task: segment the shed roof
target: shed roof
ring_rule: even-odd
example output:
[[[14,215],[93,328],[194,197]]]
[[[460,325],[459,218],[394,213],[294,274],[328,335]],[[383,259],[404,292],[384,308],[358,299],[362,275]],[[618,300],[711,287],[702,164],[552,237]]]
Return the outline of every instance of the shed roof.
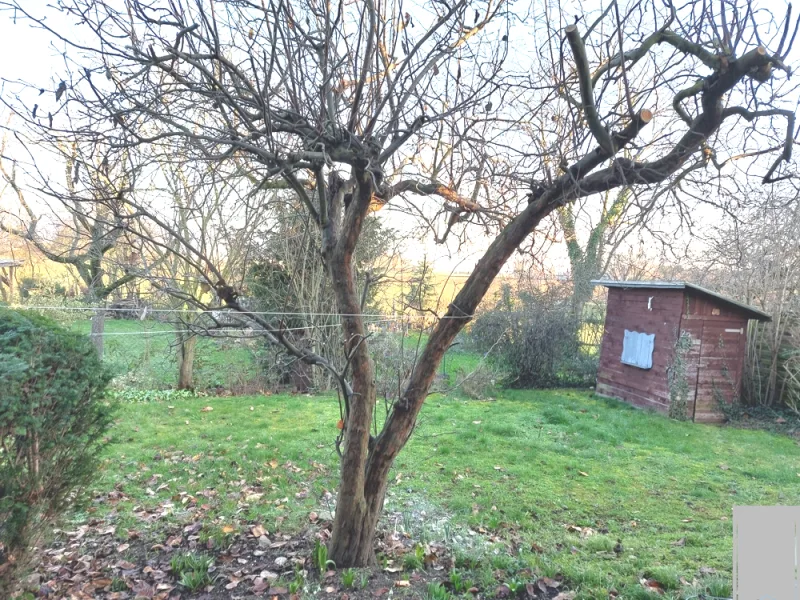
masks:
[[[737,309],[744,313],[750,319],[754,319],[760,321],[771,321],[771,316],[765,312],[713,291],[691,283],[682,281],[655,281],[601,280],[593,280],[591,283],[595,285],[601,285],[610,288],[624,288],[629,289],[633,288],[646,289],[672,289],[691,290],[700,295],[712,298],[719,302]]]
[[[0,268],[21,266],[24,264],[23,261],[11,259],[0,258]]]

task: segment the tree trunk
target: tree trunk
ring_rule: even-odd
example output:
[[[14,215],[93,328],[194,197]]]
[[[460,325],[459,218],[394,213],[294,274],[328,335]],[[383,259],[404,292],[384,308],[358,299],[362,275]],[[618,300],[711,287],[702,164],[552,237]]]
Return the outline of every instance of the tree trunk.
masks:
[[[197,337],[183,330],[178,336],[178,389],[185,390],[194,390],[193,377],[193,370],[195,355]]]
[[[348,355],[352,352],[353,398],[345,428],[345,446],[341,466],[340,488],[328,556],[340,568],[369,566],[375,562],[373,546],[378,520],[382,511],[390,470],[394,460],[409,439],[416,423],[416,418],[432,384],[442,358],[458,333],[469,321],[497,275],[513,251],[551,209],[533,203],[497,237],[433,331],[402,395],[395,404],[378,438],[370,445],[369,432],[376,395],[373,371],[365,343],[357,343],[358,335],[363,335],[363,321],[359,318],[352,319],[343,317]],[[360,313],[351,270],[331,262],[331,275],[341,315]]]
[[[99,357],[102,361],[104,353],[104,339],[105,317],[105,311],[99,308],[93,315],[91,321],[91,336],[90,336],[92,343],[96,349]]]
[[[342,322],[345,355],[352,373],[351,382],[352,392],[345,397],[346,416],[343,431],[344,436],[336,510],[329,547],[329,557],[340,568],[369,566],[375,562],[373,542],[383,499],[368,495],[366,487],[366,466],[369,458],[370,430],[376,399],[376,385],[372,361],[370,357],[352,261],[357,240],[372,197],[371,175],[359,170],[356,175],[358,183],[351,206],[344,211],[344,223],[339,218],[343,193],[331,195],[330,218],[323,232],[323,250]]]
[[[8,303],[12,303],[16,301],[16,268],[12,266],[8,268]]]

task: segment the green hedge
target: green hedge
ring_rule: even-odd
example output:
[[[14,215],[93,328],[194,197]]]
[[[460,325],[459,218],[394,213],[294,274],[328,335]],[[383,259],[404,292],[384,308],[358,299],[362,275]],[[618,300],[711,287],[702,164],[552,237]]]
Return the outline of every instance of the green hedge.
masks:
[[[98,456],[112,419],[112,406],[104,401],[104,392],[111,378],[86,336],[68,331],[54,322],[37,314],[0,308],[0,447],[0,597],[9,597],[16,579],[26,568],[30,548],[39,542],[57,517],[79,498],[96,471]]]

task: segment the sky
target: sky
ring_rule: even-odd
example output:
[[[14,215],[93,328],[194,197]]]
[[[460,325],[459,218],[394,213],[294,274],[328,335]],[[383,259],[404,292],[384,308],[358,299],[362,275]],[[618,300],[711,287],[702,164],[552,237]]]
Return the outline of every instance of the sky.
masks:
[[[0,13],[0,56],[4,57],[0,67],[0,76],[8,80],[21,79],[35,83],[46,89],[54,89],[60,79],[59,74],[63,63],[60,54],[65,48],[56,46],[45,33],[31,29],[21,21],[14,24],[12,13]],[[443,246],[434,243],[431,236],[427,236],[423,242],[412,241],[406,245],[407,255],[412,261],[425,259],[434,265],[437,272],[465,272],[471,270],[489,241],[479,228],[473,228],[470,243],[460,249],[451,244]],[[402,236],[409,237],[416,224],[407,217],[386,210],[381,216],[390,226],[400,231]],[[564,273],[567,269],[568,263],[563,247],[555,246],[548,252],[547,263],[552,271]],[[581,10],[579,2],[566,2],[562,4],[566,15],[578,14]],[[529,53],[535,45],[520,43],[511,46]],[[30,0],[31,4],[38,3],[44,5],[45,0]],[[711,211],[705,219],[714,218]],[[780,5],[786,4],[781,0]]]

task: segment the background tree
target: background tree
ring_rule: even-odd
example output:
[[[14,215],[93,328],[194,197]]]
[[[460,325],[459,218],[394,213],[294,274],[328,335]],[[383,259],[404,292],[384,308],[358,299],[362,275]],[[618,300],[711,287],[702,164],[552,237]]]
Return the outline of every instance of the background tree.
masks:
[[[320,259],[321,249],[308,214],[303,211],[300,200],[292,190],[270,192],[281,197],[274,200],[275,214],[272,228],[250,242],[252,261],[248,268],[248,276],[244,290],[253,311],[272,313],[271,317],[292,332],[294,343],[307,345],[315,354],[330,357],[340,369],[343,365],[338,349],[340,344],[340,319],[331,308],[335,303],[332,284]],[[384,225],[376,215],[366,217],[360,242],[356,249],[353,261],[362,310],[368,313],[376,313],[375,296],[386,281],[386,274],[398,250],[399,243],[395,231]],[[330,372],[312,369],[294,356],[282,357],[283,349],[268,343],[271,348],[266,357],[265,370],[283,369],[283,375],[290,375],[295,383],[320,389],[330,389],[337,385]],[[368,324],[381,324],[385,320],[379,317],[367,317]]]
[[[405,305],[415,311],[419,317],[423,317],[429,310],[435,315],[435,311],[431,307],[431,303],[435,298],[436,287],[433,278],[433,273],[432,268],[427,259],[413,266],[405,283],[404,300]]]
[[[630,206],[630,190],[623,188],[612,195],[609,191],[604,194],[599,216],[594,224],[588,224],[585,244],[580,243],[575,204],[567,204],[560,207],[557,212],[557,219],[563,235],[569,261],[572,284],[572,310],[579,320],[586,302],[591,299],[594,288],[590,281],[598,278],[605,273],[616,248],[620,245],[631,231],[630,227],[621,227],[624,217]]]
[[[203,166],[172,162],[160,164],[148,192],[169,198],[150,219],[144,218],[128,225],[136,228],[136,236],[145,253],[160,259],[147,275],[150,286],[166,295],[168,307],[177,312],[171,313],[176,332],[175,346],[178,362],[178,389],[194,389],[194,365],[198,335],[209,334],[206,315],[196,312],[198,308],[210,308],[215,299],[211,283],[197,272],[203,265],[193,262],[183,250],[185,246],[199,249],[208,261],[212,261],[228,281],[235,281],[239,287],[243,286],[251,257],[250,240],[260,234],[268,205],[257,201],[250,202],[247,195],[242,196],[235,183],[223,178],[213,169]],[[176,156],[183,152],[181,145],[175,145]],[[210,324],[214,330],[221,326],[217,320]],[[146,214],[155,207],[142,207]]]
[[[116,217],[112,199],[117,198],[130,184],[131,169],[129,164],[110,171],[107,157],[95,165],[81,153],[77,143],[64,140],[55,144],[52,138],[42,143],[47,145],[46,152],[63,165],[64,173],[63,193],[39,196],[56,219],[56,223],[41,223],[42,219],[28,200],[22,183],[18,182],[17,165],[4,158],[0,159],[0,175],[16,198],[20,214],[6,212],[0,222],[0,230],[29,243],[48,260],[73,267],[83,285],[85,302],[93,306],[104,303],[111,294],[136,278],[136,265],[131,264],[131,257],[119,256],[109,260],[120,245],[125,230],[120,219]],[[103,356],[103,339],[105,312],[100,309],[93,314],[91,336],[99,355]],[[0,147],[0,158],[5,154],[7,136]],[[56,230],[48,234],[41,231],[48,226]]]
[[[749,201],[709,232],[707,249],[697,262],[695,278],[749,304],[757,306],[772,316],[772,322],[750,326],[743,392],[745,403],[758,406],[780,406],[786,402],[791,405],[798,386],[797,357],[800,353],[800,347],[792,332],[800,318],[800,208],[796,186],[786,183],[767,191],[746,189],[729,200],[735,205],[740,197],[747,197]]]
[[[237,174],[241,160],[267,186],[276,181],[294,190],[314,225],[342,324],[343,370],[327,357],[295,345],[283,329],[247,308],[235,286],[201,249],[183,243],[182,252],[214,288],[221,304],[257,326],[266,337],[306,363],[327,369],[339,384],[345,411],[340,481],[329,555],[340,568],[373,562],[373,541],[393,462],[410,437],[443,355],[474,313],[506,262],[545,218],[567,202],[621,188],[644,188],[688,182],[708,166],[725,165],[729,152],[767,154],[774,145],[778,158],[761,172],[766,183],[784,175],[780,165],[790,159],[794,119],[786,94],[784,61],[795,37],[789,17],[776,29],[771,12],[750,4],[616,5],[566,27],[547,5],[543,17],[527,22],[544,46],[536,49],[534,64],[502,67],[509,43],[511,12],[505,3],[425,2],[413,17],[397,4],[236,3],[127,1],[125,11],[95,0],[63,0],[58,9],[87,26],[79,33],[57,31],[58,25],[19,1],[3,3],[68,45],[69,69],[54,95],[79,111],[86,124],[82,131],[117,148],[146,146],[157,154],[168,139],[182,138],[191,152],[181,159],[214,165],[225,174]],[[449,207],[446,231],[457,231],[486,215],[491,243],[437,325],[377,436],[370,435],[376,400],[375,380],[353,259],[368,213],[404,194],[421,209],[435,195]],[[498,183],[499,195],[477,193],[473,201],[474,175],[499,177],[504,161],[513,184]],[[159,220],[154,211],[126,196],[130,218]],[[411,161],[408,156],[436,154],[444,149],[450,160]],[[514,187],[531,181],[527,198],[514,194]],[[493,118],[501,103],[509,103],[502,118]],[[745,132],[740,120],[759,125]]]

